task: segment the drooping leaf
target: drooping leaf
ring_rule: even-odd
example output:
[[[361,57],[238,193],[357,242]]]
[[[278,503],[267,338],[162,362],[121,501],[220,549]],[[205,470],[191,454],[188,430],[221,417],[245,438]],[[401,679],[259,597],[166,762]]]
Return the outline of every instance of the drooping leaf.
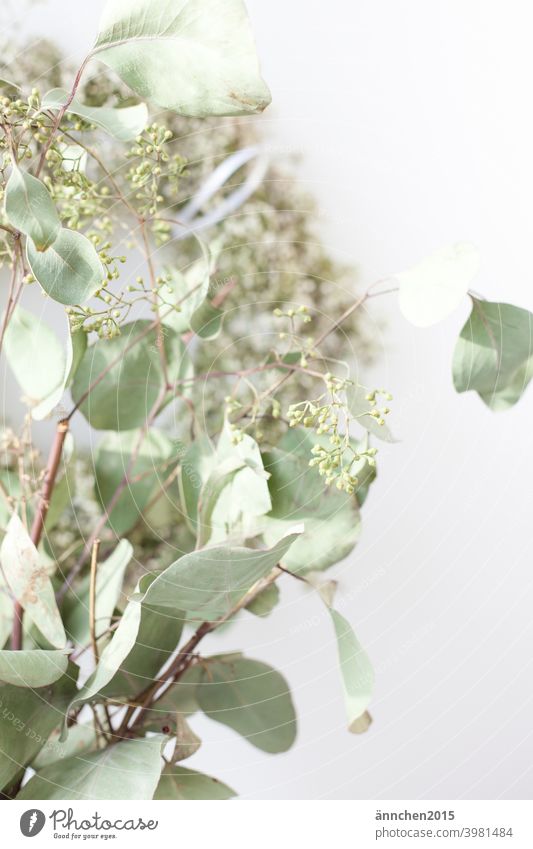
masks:
[[[296,736],[296,717],[288,685],[281,674],[266,664],[237,655],[228,655],[209,659],[197,689],[197,697],[201,708],[210,718],[232,728],[258,748],[269,753],[286,752],[292,745]]]
[[[32,418],[36,420],[40,420],[50,415],[54,409],[59,403],[65,391],[71,383],[87,347],[87,334],[80,329],[72,333],[69,326],[67,337],[65,363],[63,378],[56,388],[32,409]]]
[[[181,444],[176,445],[164,432],[152,428],[143,436],[140,449],[129,476],[129,482],[110,513],[109,523],[117,535],[124,534],[136,523],[155,492],[160,488],[178,461]],[[139,430],[106,434],[97,449],[95,459],[96,487],[98,498],[104,506],[109,503],[115,491],[128,471],[131,457],[141,435]]]
[[[367,730],[370,721],[366,712],[372,696],[374,681],[374,671],[367,654],[360,644],[351,626],[343,616],[332,608],[329,608],[335,630],[346,708],[349,724],[348,729],[354,733],[359,733]]]
[[[40,180],[27,173],[20,170],[17,166],[13,166],[12,172],[6,186],[5,195],[5,211],[10,224],[32,240],[38,252],[46,251],[55,241],[59,235],[61,228],[60,220],[56,208],[46,187]]]
[[[33,776],[16,798],[34,800],[44,799],[91,800],[130,799],[151,800],[160,779],[162,762],[161,752],[167,739],[159,735],[146,739],[121,740],[100,751],[70,757],[46,767]]]
[[[79,704],[96,700],[121,667],[122,663],[134,647],[139,629],[141,617],[141,605],[136,601],[130,601],[111,640],[107,645],[102,653],[98,665],[83,687],[76,695],[69,705],[69,709]],[[62,742],[67,739],[67,730],[64,724],[61,738]]]
[[[298,536],[299,530],[295,530],[269,549],[254,549],[220,546],[192,552],[182,557],[160,574],[146,591],[143,602],[149,604],[188,612],[190,616],[212,621],[229,614],[233,608],[259,579],[265,576],[279,563]]]
[[[97,639],[106,632],[110,625],[113,612],[120,598],[125,571],[133,555],[133,548],[129,541],[122,539],[106,560],[98,564],[96,583],[95,614],[95,631]],[[63,608],[63,617],[68,636],[76,645],[84,645],[88,643],[90,635],[89,622],[89,575],[77,587],[72,597],[66,596]]]
[[[332,488],[325,491],[323,481],[314,469],[309,468],[310,453],[313,443],[306,432],[299,429],[292,429],[280,440],[279,447],[264,455],[265,469],[271,474],[268,484],[272,501],[272,510],[260,523],[265,540],[269,543],[276,539],[295,523],[303,523],[304,531],[285,556],[284,563],[291,571],[302,572],[325,569],[338,562],[348,555],[354,547],[360,535],[360,514],[356,498]],[[365,473],[363,462],[361,482]]]
[[[217,779],[193,770],[169,764],[164,769],[158,786],[154,796],[154,800],[227,800],[237,795],[232,789]]]
[[[90,241],[79,232],[63,228],[54,243],[45,253],[40,253],[29,239],[27,243],[27,258],[31,271],[43,289],[53,300],[66,305],[82,304],[89,300],[101,286],[105,278],[105,273],[97,252]]]
[[[130,141],[143,132],[148,120],[148,110],[144,103],[123,108],[93,107],[83,104],[78,97],[74,97],[68,108],[68,113],[74,114],[88,122],[101,128],[117,140],[125,142]],[[64,89],[56,88],[46,93],[43,98],[41,106],[42,110],[59,111],[67,101],[69,95]]]
[[[483,301],[473,298],[472,312],[461,333],[456,345],[453,357],[453,380],[457,392],[476,391],[487,406],[496,411],[508,409],[519,400],[533,376],[533,314],[526,310],[508,304]]]
[[[472,244],[459,242],[437,251],[410,269],[395,276],[400,285],[399,301],[401,311],[410,322],[419,327],[427,327],[444,319],[461,303],[479,269],[479,255],[477,249]]]
[[[280,592],[278,586],[273,583],[260,592],[246,607],[246,610],[255,615],[260,617],[264,617],[268,616],[279,602]]]
[[[20,306],[15,309],[8,325],[5,336],[5,348],[8,361],[23,392],[33,404],[40,402],[58,390],[62,385],[65,373],[65,354],[61,345],[55,334],[43,321],[40,316],[34,315]]]
[[[76,689],[77,667],[70,663],[66,674],[52,685],[31,689],[10,685],[0,685],[0,699],[2,706],[0,715],[0,790],[11,783],[23,767],[32,761],[48,739],[51,733],[60,723],[65,709]]]
[[[140,622],[134,643],[119,665],[115,674],[102,691],[103,696],[129,700],[143,691],[152,682],[178,646],[186,615],[180,611],[169,611],[168,607],[159,607],[142,603]]]
[[[121,335],[111,340],[98,341],[88,348],[79,367],[72,386],[72,396],[78,403],[102,371],[109,369],[105,376],[92,390],[88,399],[80,405],[81,411],[95,429],[121,431],[134,429],[143,425],[164,384],[164,377],[157,344],[157,334],[155,328],[148,331],[151,322],[141,320],[121,326]],[[163,337],[170,381],[179,381],[191,374],[191,363],[182,341],[176,333],[168,329]],[[144,333],[143,338],[132,346],[133,341]]]
[[[66,673],[68,665],[68,656],[62,651],[23,650],[25,651],[0,651],[0,685],[7,684],[20,687],[35,688],[48,686],[56,682]]]
[[[0,559],[5,579],[15,597],[20,603],[26,614],[30,618],[50,644],[58,648],[63,648],[67,640],[56,602],[52,584],[42,563],[41,558],[19,517],[13,513],[0,549]]]
[[[178,763],[192,756],[201,746],[201,740],[193,731],[184,717],[180,714],[176,714],[176,725],[172,732],[175,736],[175,741],[174,750],[172,756],[172,763]]]
[[[108,0],[100,24],[99,35],[92,54],[112,68],[138,95],[187,116],[236,115],[262,111],[270,101],[268,89],[261,78],[247,14],[242,0],[225,0],[223,6],[216,0],[139,0]]]

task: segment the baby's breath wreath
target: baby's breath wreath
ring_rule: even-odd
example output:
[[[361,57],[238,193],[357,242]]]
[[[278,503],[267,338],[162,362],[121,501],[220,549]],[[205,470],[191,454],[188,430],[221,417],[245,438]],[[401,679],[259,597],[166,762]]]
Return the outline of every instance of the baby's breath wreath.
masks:
[[[108,0],[94,46],[66,88],[26,91],[17,80],[3,79],[0,103],[2,212],[0,250],[7,294],[0,332],[0,344],[28,406],[22,424],[2,434],[0,622],[0,786],[4,799],[154,798],[158,799],[231,798],[232,788],[181,764],[201,746],[187,719],[198,710],[228,726],[266,753],[286,752],[296,737],[296,715],[287,682],[274,668],[239,653],[205,656],[201,641],[242,612],[267,617],[277,603],[279,579],[307,583],[327,609],[335,635],[349,731],[360,734],[369,728],[373,677],[371,663],[348,622],[335,607],[335,584],[322,573],[351,553],[360,532],[360,513],[376,474],[377,440],[393,441],[388,424],[393,399],[387,388],[363,386],[349,364],[355,316],[370,299],[398,292],[404,316],[418,326],[428,326],[448,315],[467,294],[479,264],[475,248],[462,242],[440,251],[412,268],[373,285],[331,317],[319,306],[327,277],[317,269],[307,273],[307,296],[300,301],[284,298],[273,269],[262,298],[251,297],[247,275],[232,274],[224,237],[237,223],[199,233],[180,216],[190,175],[175,132],[185,117],[197,122],[263,111],[271,98],[260,73],[242,0],[174,0]],[[494,410],[516,403],[533,374],[530,313],[469,294],[473,309],[453,352],[453,379],[458,392],[473,390]],[[24,302],[28,287],[38,288],[64,315],[64,341]],[[76,416],[86,419],[98,444],[93,458],[80,461],[72,442],[71,425]],[[34,447],[33,428],[53,418],[57,429],[45,464]],[[107,89],[107,75],[86,79],[94,63],[104,63],[120,80]],[[77,502],[76,487],[95,489],[96,499]],[[252,239],[243,242],[242,262],[254,262]],[[160,543],[172,538],[170,560]],[[240,306],[246,309],[245,327],[239,324]]]

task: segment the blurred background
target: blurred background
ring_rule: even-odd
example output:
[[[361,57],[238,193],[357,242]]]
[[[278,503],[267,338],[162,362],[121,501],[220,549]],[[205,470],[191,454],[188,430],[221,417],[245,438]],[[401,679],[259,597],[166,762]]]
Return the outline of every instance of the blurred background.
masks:
[[[456,396],[450,374],[452,347],[469,310],[467,303],[445,322],[428,330],[415,330],[403,320],[394,297],[370,301],[363,320],[375,351],[372,365],[365,369],[365,384],[385,386],[396,398],[391,426],[400,442],[380,450],[379,479],[364,509],[362,540],[353,555],[335,570],[343,610],[374,661],[377,676],[372,727],[364,737],[346,731],[333,634],[317,599],[289,583],[283,587],[282,603],[267,621],[249,616],[216,643],[217,650],[242,648],[282,670],[291,683],[300,720],[298,743],[287,755],[273,757],[260,753],[224,727],[197,716],[190,722],[205,744],[186,765],[217,775],[247,798],[399,798],[530,798],[532,789],[533,749],[531,668],[533,656],[532,500],[531,495],[533,389],[511,411],[492,415],[473,394]],[[273,157],[299,157],[298,180],[318,200],[320,237],[340,262],[357,265],[359,287],[405,268],[436,249],[459,239],[475,242],[483,262],[475,289],[489,299],[511,302],[533,310],[532,230],[533,194],[531,96],[533,61],[530,42],[533,13],[527,0],[504,4],[495,0],[376,0],[291,2],[248,0],[265,76],[273,93],[273,104],[258,121]],[[82,58],[93,39],[104,0],[43,0],[22,13],[14,3],[11,13],[21,39],[55,38],[73,63]],[[9,382],[6,408],[16,409],[19,390]]]

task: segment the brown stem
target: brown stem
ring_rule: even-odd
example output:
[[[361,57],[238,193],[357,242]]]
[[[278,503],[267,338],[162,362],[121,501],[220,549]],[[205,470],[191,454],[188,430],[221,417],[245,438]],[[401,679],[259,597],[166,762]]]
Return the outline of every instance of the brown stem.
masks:
[[[100,541],[97,537],[93,543],[91,558],[90,586],[89,591],[89,615],[90,637],[94,656],[95,664],[98,664],[99,656],[96,634],[96,581],[97,575],[98,557],[100,545]]]
[[[249,589],[238,603],[224,616],[213,622],[206,622],[202,623],[191,638],[176,656],[169,668],[161,678],[154,681],[138,696],[136,705],[131,705],[128,709],[118,732],[119,736],[129,733],[141,724],[147,711],[158,701],[162,694],[154,698],[160,689],[166,684],[173,684],[181,677],[191,664],[194,658],[194,651],[204,637],[229,620],[252,601],[265,589],[277,580],[282,573],[282,569],[277,566],[266,577],[259,580]],[[128,728],[131,718],[140,705],[140,710],[132,725]]]
[[[52,144],[54,138],[66,113],[74,98],[80,83],[82,75],[91,55],[87,55],[77,72],[72,88],[65,103],[58,112],[51,129],[50,135],[42,151],[36,171],[34,176],[39,177],[46,160],[46,155]]]
[[[43,530],[61,459],[64,442],[69,429],[68,421],[62,420],[58,423],[55,437],[49,455],[42,489],[39,502],[30,533],[31,539],[36,548],[39,544]],[[11,644],[14,651],[21,650],[22,646],[23,616],[23,609],[17,601],[14,608],[14,619]]]

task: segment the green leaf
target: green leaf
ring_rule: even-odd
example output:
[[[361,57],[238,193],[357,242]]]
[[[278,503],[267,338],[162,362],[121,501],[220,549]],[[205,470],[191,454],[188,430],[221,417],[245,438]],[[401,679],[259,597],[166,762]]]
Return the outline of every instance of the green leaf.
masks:
[[[143,603],[187,611],[190,616],[213,622],[228,614],[257,580],[267,575],[280,561],[297,538],[299,530],[282,539],[270,549],[258,549],[223,547],[215,547],[189,553],[174,563],[158,576],[145,593]]]
[[[190,325],[192,330],[201,338],[205,340],[213,340],[221,333],[224,312],[220,309],[207,302],[206,302],[192,314]]]
[[[92,297],[104,282],[105,272],[96,250],[90,241],[79,232],[63,228],[55,242],[45,253],[40,253],[29,239],[27,243],[27,258],[31,271],[43,289],[53,300],[66,305],[82,304]]]
[[[107,631],[111,623],[111,618],[120,598],[125,571],[133,555],[133,548],[129,541],[123,539],[118,544],[110,556],[103,562],[98,564],[96,583],[95,616],[95,630],[97,639]],[[84,645],[88,643],[90,637],[89,620],[89,590],[90,579],[88,575],[81,584],[76,587],[76,591],[66,598],[63,607],[63,618],[68,636],[76,645]]]
[[[0,648],[4,647],[12,631],[13,621],[13,601],[7,587],[4,582],[2,573],[0,569]]]
[[[112,638],[103,651],[97,666],[83,687],[69,705],[69,709],[84,702],[91,702],[99,698],[103,689],[107,686],[121,667],[122,663],[134,647],[139,629],[141,618],[141,605],[136,601],[130,601],[121,617],[119,625]],[[68,732],[64,723],[61,741],[66,740]]]
[[[313,443],[308,434],[300,429],[291,429],[281,440],[278,448],[264,454],[265,469],[270,473],[269,488],[272,501],[272,510],[260,523],[266,543],[270,543],[296,523],[303,523],[304,531],[284,558],[284,565],[289,569],[298,573],[326,569],[346,557],[353,549],[359,538],[361,528],[359,508],[356,497],[340,492],[334,488],[325,489],[321,478],[314,469],[309,468],[310,453]],[[364,480],[365,471],[363,462],[360,480]]]
[[[110,369],[103,378],[92,390],[88,399],[81,404],[80,410],[95,429],[121,431],[134,429],[143,425],[164,384],[164,378],[159,355],[156,329],[146,331],[152,322],[140,320],[122,326],[120,336],[110,340],[100,340],[88,348],[79,367],[72,386],[72,393],[75,403],[79,402],[101,372]],[[166,330],[164,341],[170,381],[180,381],[191,374],[191,363],[181,339],[174,332]],[[143,339],[133,345],[134,340],[144,333]]]
[[[70,663],[66,674],[52,685],[31,689],[8,685],[0,685],[0,754],[0,788],[6,787],[18,774],[20,769],[32,761],[45,744],[51,733],[61,721],[64,711],[76,688],[77,667]]]
[[[117,140],[125,142],[133,140],[144,131],[148,120],[148,111],[145,103],[123,108],[97,107],[91,107],[82,103],[79,98],[75,97],[69,105],[67,112],[76,115],[84,120],[101,128]],[[67,101],[70,94],[59,87],[46,93],[42,99],[41,110],[59,111]]]
[[[58,648],[63,648],[67,640],[56,602],[52,584],[41,561],[41,557],[18,516],[13,513],[0,549],[0,558],[5,578],[14,596],[20,603],[26,614],[30,618],[50,644]]]
[[[90,721],[86,723],[77,723],[70,728],[68,739],[64,742],[60,742],[60,729],[55,729],[48,739],[43,747],[31,764],[33,769],[38,770],[76,755],[82,754],[98,748],[95,730],[94,722]]]
[[[135,0],[108,0],[101,20],[99,33],[93,54],[112,68],[138,95],[187,116],[236,115],[263,111],[270,101],[268,89],[261,78],[247,14],[242,0],[225,0],[223,5],[216,0]]]
[[[193,770],[168,764],[164,769],[153,800],[227,800],[237,795],[232,789],[217,779]]]
[[[179,611],[170,613],[168,608],[142,604],[140,622],[134,644],[121,662],[116,673],[102,691],[103,696],[130,700],[145,689],[154,679],[178,646],[186,614]]]
[[[479,255],[476,247],[468,243],[460,242],[439,250],[410,269],[395,276],[400,284],[399,302],[401,311],[408,320],[416,326],[427,327],[444,319],[458,307],[468,290],[479,269]]]
[[[495,411],[505,410],[514,405],[521,397],[533,376],[533,315],[528,311],[508,304],[483,301],[473,298],[472,312],[461,333],[456,345],[453,357],[453,378],[455,387],[458,392],[473,390],[477,392],[486,405]]]
[[[333,609],[329,608],[336,635],[345,702],[349,724],[348,728],[353,733],[360,733],[366,731],[371,721],[366,712],[372,696],[374,681],[374,672],[368,656],[360,644],[351,626],[343,616]]]
[[[200,707],[212,719],[228,726],[240,734],[256,747],[266,752],[275,753],[287,751],[293,745],[296,735],[296,717],[288,685],[281,674],[266,664],[237,655],[230,655],[207,659],[207,665],[197,689],[197,696]]]
[[[65,354],[61,345],[55,334],[42,320],[40,316],[36,316],[21,307],[17,307],[10,320],[5,335],[5,348],[8,361],[23,392],[33,404],[40,402],[55,392],[63,383],[65,372]]]
[[[176,444],[162,432],[152,427],[144,437],[137,457],[129,476],[129,482],[110,513],[109,523],[117,535],[124,534],[134,526],[157,490],[162,488],[163,483],[179,460],[179,455]],[[139,440],[140,430],[106,434],[97,449],[95,459],[96,488],[97,494],[103,506],[107,505],[128,470],[131,456]]]
[[[155,736],[149,739],[122,740],[100,751],[68,758],[44,768],[29,781],[18,795],[17,799],[37,800],[42,799],[95,800],[132,799],[147,800],[152,799],[160,778],[162,761],[161,751],[167,739],[161,736]]]
[[[271,584],[260,593],[246,606],[246,610],[255,615],[260,617],[264,617],[268,616],[279,602],[280,594],[279,587],[275,584]]]
[[[17,166],[13,166],[12,172],[6,186],[5,195],[5,211],[10,224],[25,235],[31,238],[38,252],[46,251],[55,241],[59,235],[61,228],[60,220],[56,208],[46,187],[41,181],[29,174],[20,170]]]
[[[68,656],[62,651],[23,650],[25,651],[0,651],[0,684],[9,684],[14,686],[32,688],[44,687],[56,682],[66,673],[68,665]]]
[[[55,389],[38,404],[32,408],[32,418],[36,420],[41,420],[49,416],[59,403],[65,391],[71,383],[87,347],[87,334],[81,330],[72,333],[69,326],[68,331],[64,369],[64,373],[61,381]]]
[[[172,756],[172,763],[177,763],[190,757],[198,751],[201,746],[201,740],[190,727],[185,718],[177,713],[175,727],[172,732],[175,736],[175,744]]]

